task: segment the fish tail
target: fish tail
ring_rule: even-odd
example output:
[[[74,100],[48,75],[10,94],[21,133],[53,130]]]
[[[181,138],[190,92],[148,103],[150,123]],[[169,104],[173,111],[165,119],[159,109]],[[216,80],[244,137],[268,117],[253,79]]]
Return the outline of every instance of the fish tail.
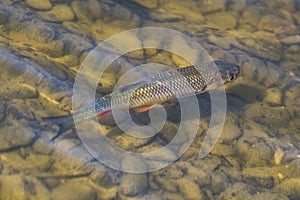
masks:
[[[72,127],[74,126],[73,114],[68,114],[70,115],[58,116],[53,117],[49,117],[41,118],[44,120],[51,123],[52,124],[59,126],[59,130],[56,134],[56,135],[49,141],[54,142],[56,138],[57,138],[61,135],[66,131]]]

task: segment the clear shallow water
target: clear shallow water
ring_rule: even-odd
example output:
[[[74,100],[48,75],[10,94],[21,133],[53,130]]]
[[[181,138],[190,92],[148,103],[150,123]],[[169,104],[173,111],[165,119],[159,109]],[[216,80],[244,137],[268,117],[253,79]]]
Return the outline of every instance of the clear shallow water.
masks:
[[[1,36],[0,45],[1,80],[0,129],[0,165],[1,199],[127,199],[131,198],[176,199],[298,199],[300,195],[299,160],[299,108],[300,100],[299,77],[299,28],[300,18],[298,1],[187,1],[183,3],[179,1],[127,1],[44,1],[7,1],[1,2],[0,11]],[[226,87],[228,107],[226,119],[222,134],[212,152],[203,159],[198,159],[198,151],[207,130],[209,118],[209,95],[199,95],[200,108],[202,116],[197,136],[192,145],[179,160],[164,169],[144,174],[131,174],[119,172],[94,161],[92,156],[83,147],[74,130],[61,137],[54,143],[48,142],[58,128],[42,121],[40,117],[66,114],[71,108],[72,83],[80,65],[93,47],[98,43],[114,34],[133,28],[152,26],[174,29],[190,36],[202,45],[213,59],[224,59],[241,65],[241,76]],[[132,52],[116,61],[100,81],[101,85],[98,90],[100,96],[111,92],[118,79],[128,70],[138,64],[152,62],[164,63],[172,67],[184,66],[188,63],[179,57],[163,51],[147,50]],[[124,149],[137,152],[148,152],[163,146],[173,138],[179,122],[179,106],[174,103],[166,107],[169,119],[157,137],[143,140],[134,138],[124,134],[115,126],[107,126],[103,127],[111,141]],[[147,114],[141,114],[138,121],[147,122]],[[138,162],[131,159],[130,164],[138,166]]]

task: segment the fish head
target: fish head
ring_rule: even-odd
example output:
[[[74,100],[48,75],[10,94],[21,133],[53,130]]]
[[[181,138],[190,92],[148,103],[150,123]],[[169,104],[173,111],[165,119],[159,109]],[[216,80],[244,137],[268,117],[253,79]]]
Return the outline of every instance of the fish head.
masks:
[[[229,62],[225,61],[215,60],[217,61],[214,61],[218,69],[222,79],[223,79],[223,82],[226,83],[231,81],[237,78],[240,72],[240,66],[234,63]]]

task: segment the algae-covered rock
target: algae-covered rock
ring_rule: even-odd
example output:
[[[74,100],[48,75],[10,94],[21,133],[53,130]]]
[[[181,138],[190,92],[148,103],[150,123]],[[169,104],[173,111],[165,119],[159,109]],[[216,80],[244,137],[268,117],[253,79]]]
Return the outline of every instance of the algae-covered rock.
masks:
[[[13,124],[15,125],[4,126],[0,128],[0,150],[3,151],[19,147],[28,145],[33,142],[33,140],[35,136],[35,134],[32,129],[20,124]]]
[[[25,0],[26,4],[35,9],[40,10],[47,10],[51,9],[52,5],[50,1],[48,0],[42,0],[44,1],[36,0],[26,0],[26,2]]]
[[[73,20],[75,16],[71,8],[65,5],[60,4],[53,6],[51,10],[44,12],[40,12],[39,15],[41,18],[47,21],[56,22],[71,21]]]
[[[217,27],[225,29],[231,29],[235,28],[237,22],[236,17],[229,12],[217,12],[217,13],[206,15],[207,21],[207,23],[212,24]]]
[[[119,192],[127,196],[132,196],[141,195],[145,192],[148,187],[148,175],[146,174],[134,174],[126,173],[122,176],[119,188]]]
[[[288,179],[283,182],[276,187],[276,190],[288,196],[290,200],[298,200],[300,196],[300,179],[298,178],[290,178],[292,179]]]
[[[91,200],[96,200],[97,198],[97,194],[95,190],[87,184],[89,183],[83,179],[82,181],[78,181],[74,180],[74,181],[71,180],[57,187],[52,190],[51,195],[52,199],[61,200],[69,199],[78,200],[86,199]]]

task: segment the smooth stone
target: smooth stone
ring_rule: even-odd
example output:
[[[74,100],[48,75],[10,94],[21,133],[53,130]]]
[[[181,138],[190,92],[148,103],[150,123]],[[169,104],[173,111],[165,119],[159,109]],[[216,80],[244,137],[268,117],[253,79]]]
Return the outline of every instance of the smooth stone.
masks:
[[[141,195],[145,193],[149,185],[148,175],[146,173],[136,174],[126,173],[122,175],[121,181],[119,187],[119,192],[127,196],[132,196]]]
[[[10,16],[10,12],[6,10],[0,10],[0,25],[2,25],[7,24],[7,23],[9,20]]]
[[[274,151],[269,147],[269,145],[264,142],[259,142],[258,136],[252,136],[252,139],[250,136],[255,134],[259,134],[258,131],[254,132],[256,131],[252,129],[245,131],[245,136],[242,136],[237,142],[235,148],[236,148],[236,152],[245,163],[244,165],[248,167],[255,167],[264,166],[272,164]],[[268,137],[266,136],[259,136],[262,137]]]
[[[70,54],[76,57],[80,57],[84,52],[93,48],[93,46],[91,42],[90,41],[78,36],[74,35],[75,34],[66,33],[65,35],[64,33],[62,40],[64,44],[64,50],[65,54]]]
[[[0,176],[0,185],[1,185],[0,189],[1,199],[27,199],[28,197],[25,190],[24,181],[22,177],[18,175],[4,175]]]
[[[0,91],[3,96],[4,97],[0,97],[0,99],[5,98],[9,98],[13,99],[13,98],[17,99],[36,98],[38,95],[36,89],[37,88],[32,87],[32,86],[14,81],[9,81],[8,83],[7,81],[5,88],[0,88]]]
[[[47,10],[51,9],[52,5],[50,1],[48,0],[42,0],[44,1],[36,0],[26,0],[25,3],[29,5],[31,7],[37,10]]]
[[[275,0],[271,1],[267,0],[263,0],[259,3],[265,4],[268,8],[269,9],[274,10],[281,9],[285,10],[289,12],[294,12],[295,10],[296,2],[293,0]]]
[[[265,192],[261,192],[259,193],[258,193],[252,196],[252,199],[259,200],[280,200],[278,199],[283,200],[290,200],[287,195],[281,194],[281,193]]]
[[[254,120],[255,122],[274,127],[287,126],[291,116],[290,115],[287,109],[281,106],[273,107],[267,106],[269,105],[262,104],[258,102],[251,105],[246,106],[245,109],[245,117],[249,119]]]
[[[243,169],[242,174],[243,177],[245,181],[246,182],[251,185],[261,187],[271,189],[269,188],[273,188],[275,180],[274,179],[274,178],[277,179],[276,177],[277,175],[275,171],[270,170],[270,168],[266,168],[261,167],[257,168],[247,168]]]
[[[285,89],[284,93],[284,97],[283,102],[284,100],[284,105],[289,108],[293,108],[299,106],[300,106],[300,93],[299,86],[300,84],[294,84],[296,85],[291,85],[289,88]]]
[[[236,17],[231,14],[233,13],[227,12],[217,12],[217,13],[206,15],[207,23],[212,24],[217,27],[219,28],[226,29],[234,29],[237,23]]]
[[[41,18],[47,21],[56,22],[71,21],[73,20],[75,16],[73,12],[70,7],[69,7],[65,5],[55,5],[51,10],[44,12],[40,12],[39,15]]]
[[[249,24],[256,27],[259,22],[261,18],[261,14],[259,10],[258,10],[256,6],[250,6],[246,8],[242,13],[242,20],[241,24]]]
[[[274,88],[270,88],[265,91],[265,97],[264,95],[263,101],[267,103],[268,104],[275,106],[281,105],[281,90],[280,92],[279,88],[275,87]]]
[[[231,34],[236,37],[239,42],[232,45],[235,46],[241,49],[249,52],[260,57],[268,59],[275,61],[279,61],[282,57],[282,47],[280,42],[275,35],[275,34],[264,31],[258,31],[254,33],[250,33],[245,31],[230,31],[230,35]]]
[[[203,194],[197,183],[196,183],[188,178],[181,178],[183,179],[179,179],[176,181],[176,185],[178,186],[179,191],[184,197],[184,199],[194,200],[198,200],[205,199]]]
[[[146,1],[140,0],[131,0],[134,2],[142,6],[143,7],[144,7],[148,9],[154,9],[158,7],[159,5],[159,1],[157,0],[150,0]]]
[[[290,200],[298,200],[300,195],[300,179],[298,178],[291,178],[284,181],[280,184],[276,186],[275,191],[277,191],[284,194],[288,196]]]
[[[244,10],[246,6],[246,2],[247,4],[246,0],[231,0],[230,2],[229,0],[228,7],[227,9],[237,11],[241,12],[239,11],[244,11]],[[248,5],[247,6],[248,8]]]
[[[177,15],[177,18],[184,19],[191,22],[198,24],[204,21],[204,18],[200,12],[196,9],[194,8],[197,8],[197,4],[191,2],[191,5],[187,5],[183,2],[181,1],[179,1],[175,3],[166,3],[161,5],[157,10],[160,12],[159,13],[156,17],[156,18],[160,18],[160,15],[166,15],[166,16],[170,13],[170,18],[175,17],[175,19]],[[168,14],[167,15],[166,14],[166,10]]]
[[[35,118],[33,113],[31,109],[25,106],[24,107],[25,103],[24,100],[20,99],[12,99],[8,104],[6,110],[7,114],[10,115],[15,116],[13,117],[17,119],[24,118],[30,120],[34,120]]]
[[[8,150],[19,147],[24,146],[26,146],[33,142],[33,140],[35,137],[35,133],[29,128],[23,125],[17,123],[12,126],[4,126],[0,128],[0,150],[3,151]]]
[[[93,18],[89,12],[87,8],[87,4],[79,1],[74,1],[71,3],[71,7],[74,12],[75,15],[77,19],[83,23],[90,23]]]
[[[51,28],[42,23],[38,22],[33,23],[33,22],[28,23],[30,22],[17,23],[16,21],[16,24],[12,24],[14,23],[8,25],[8,29],[10,30],[9,35],[11,37],[15,40],[25,41],[24,40],[25,38],[31,41],[37,42],[40,43],[46,43],[54,40],[55,35],[55,31]]]
[[[291,35],[298,34],[299,32],[298,28],[294,25],[290,23],[290,21],[283,19],[282,19],[275,15],[265,15],[260,21],[258,25],[258,29],[261,30],[265,31],[269,31],[279,35]]]
[[[199,1],[198,6],[198,7],[204,15],[205,14],[211,13],[215,12],[222,11],[226,9],[226,6],[227,0],[211,0],[207,1]]]
[[[236,182],[238,183],[234,183],[232,186],[228,186],[225,191],[220,194],[220,198],[218,199],[252,199],[252,195],[250,195],[254,193],[254,190],[252,186],[244,183]]]
[[[69,199],[76,200],[88,199],[89,200],[96,200],[97,198],[97,194],[95,190],[90,186],[86,180],[82,180],[82,181],[77,180],[75,181],[68,181],[65,183],[57,187],[52,190],[51,195],[52,199],[61,200]]]
[[[224,128],[223,126],[221,137],[220,135],[220,140],[225,143],[231,143],[239,137],[241,136],[241,129],[239,127],[237,122],[235,118],[230,115],[227,114],[225,121]]]
[[[283,159],[285,154],[283,150],[281,148],[277,148],[275,151],[274,156],[274,164],[276,165],[280,165]]]

